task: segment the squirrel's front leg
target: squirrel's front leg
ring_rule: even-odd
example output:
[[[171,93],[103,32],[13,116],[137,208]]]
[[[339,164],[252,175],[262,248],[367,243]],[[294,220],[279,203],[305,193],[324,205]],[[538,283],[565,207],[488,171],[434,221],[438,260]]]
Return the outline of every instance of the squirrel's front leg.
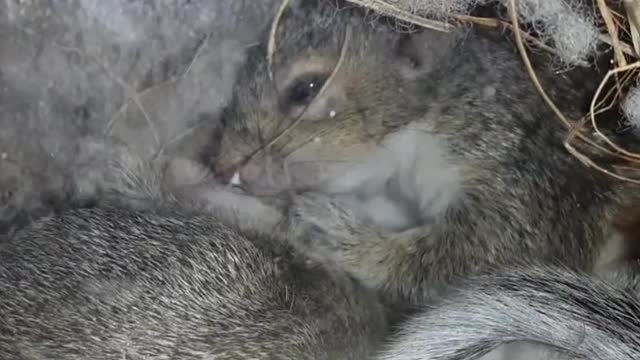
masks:
[[[437,272],[449,272],[448,265],[437,265],[432,261],[425,261],[424,244],[432,241],[429,226],[421,227],[398,233],[387,233],[366,222],[364,216],[349,203],[332,196],[316,193],[307,193],[294,196],[285,216],[286,220],[285,228],[288,233],[287,237],[297,249],[310,259],[332,269],[346,272],[368,287],[381,292],[392,302],[420,302],[427,292],[428,279],[440,277]],[[440,251],[434,246],[432,256]],[[441,254],[443,263],[447,255]],[[433,241],[434,245],[439,241]],[[434,265],[431,269],[430,263]]]
[[[379,291],[388,301],[413,305],[423,305],[455,279],[481,270],[490,265],[496,264],[506,258],[515,258],[517,253],[526,257],[526,251],[512,242],[506,243],[499,238],[493,238],[489,241],[478,234],[473,235],[472,221],[442,221],[429,225],[416,227],[406,231],[391,233],[382,231],[367,223],[362,215],[348,203],[328,195],[313,193],[294,196],[285,218],[289,241],[307,257],[326,266],[348,273],[369,288]]]

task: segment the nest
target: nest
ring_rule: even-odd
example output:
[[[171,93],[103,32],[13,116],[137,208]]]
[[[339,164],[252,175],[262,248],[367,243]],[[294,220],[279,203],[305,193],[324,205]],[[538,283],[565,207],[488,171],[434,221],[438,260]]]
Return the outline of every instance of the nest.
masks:
[[[564,146],[569,152],[585,165],[620,180],[640,184],[640,154],[618,144],[601,129],[606,114],[614,113],[620,123],[629,127],[640,126],[640,88],[636,88],[637,77],[640,73],[640,0],[609,1],[605,0],[593,0],[593,4],[580,3],[574,0],[495,0],[508,11],[505,17],[481,17],[469,15],[468,8],[491,2],[487,0],[347,0],[354,4],[368,8],[375,12],[407,23],[440,31],[448,31],[454,26],[471,23],[478,25],[511,30],[530,77],[540,94],[565,127],[566,135]],[[550,98],[538,78],[529,58],[528,49],[535,48],[557,55],[570,65],[582,64],[585,57],[596,53],[594,44],[604,43],[612,52],[611,66],[593,95],[589,110],[582,119],[569,119]],[[556,26],[548,32],[539,32],[536,22],[553,21],[555,15]],[[557,15],[562,9],[584,11],[583,18]],[[572,31],[587,34],[578,41],[564,41],[562,37]],[[640,129],[629,129],[636,132],[640,140]]]

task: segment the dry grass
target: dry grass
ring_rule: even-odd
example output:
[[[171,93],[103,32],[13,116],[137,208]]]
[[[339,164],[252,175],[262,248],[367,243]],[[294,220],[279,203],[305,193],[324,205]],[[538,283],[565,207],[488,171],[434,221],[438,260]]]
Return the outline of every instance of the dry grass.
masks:
[[[624,149],[605,135],[600,126],[604,113],[616,111],[622,120],[621,105],[631,87],[637,84],[640,71],[640,0],[623,0],[623,8],[616,8],[613,3],[606,0],[594,0],[600,22],[602,26],[599,39],[613,48],[613,58],[611,67],[593,97],[589,113],[581,119],[570,119],[561,112],[548,95],[538,79],[529,59],[527,48],[532,47],[556,54],[555,49],[537,38],[525,25],[520,23],[516,14],[517,0],[508,0],[509,19],[488,18],[463,15],[452,15],[448,22],[423,19],[411,13],[410,9],[402,7],[403,2],[396,0],[348,0],[355,4],[368,7],[377,12],[419,26],[445,31],[457,23],[468,23],[512,31],[528,72],[538,91],[566,128],[567,134],[564,144],[568,151],[587,166],[621,180],[640,184],[640,154]]]

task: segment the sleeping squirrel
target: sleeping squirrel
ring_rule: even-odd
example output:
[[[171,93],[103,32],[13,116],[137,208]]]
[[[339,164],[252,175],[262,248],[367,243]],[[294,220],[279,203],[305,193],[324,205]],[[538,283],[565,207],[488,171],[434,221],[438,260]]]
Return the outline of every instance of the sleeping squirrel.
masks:
[[[572,269],[590,271],[627,255],[628,245],[612,225],[617,214],[638,199],[639,187],[609,177],[583,165],[562,146],[567,131],[537,93],[516,50],[499,35],[477,29],[459,29],[448,33],[424,29],[405,33],[372,18],[367,11],[342,1],[292,0],[274,23],[273,34],[266,30],[261,43],[248,50],[247,61],[238,73],[233,98],[220,117],[223,125],[220,141],[205,157],[222,183],[285,209],[286,219],[280,229],[297,249],[316,262],[347,273],[368,287],[378,291],[389,304],[413,307],[425,304],[455,279],[473,275],[490,266],[499,266],[523,259],[562,263]],[[578,119],[588,91],[537,63],[539,77],[566,115]]]

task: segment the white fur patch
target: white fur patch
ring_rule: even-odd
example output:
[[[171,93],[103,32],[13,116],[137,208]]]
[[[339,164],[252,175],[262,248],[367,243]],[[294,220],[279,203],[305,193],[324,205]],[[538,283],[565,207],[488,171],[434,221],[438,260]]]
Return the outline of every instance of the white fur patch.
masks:
[[[366,220],[387,231],[392,232],[398,232],[416,226],[415,220],[407,210],[406,205],[382,195],[363,200],[358,199],[354,195],[340,200],[347,201],[354,208],[358,210],[360,215],[363,215]]]
[[[401,221],[396,215],[417,212],[418,220],[428,220],[439,216],[462,195],[462,179],[454,164],[446,157],[446,146],[428,131],[411,126],[389,136],[376,152],[360,163],[356,164],[343,175],[328,184],[327,191],[340,194],[356,193],[371,203],[372,206],[368,209],[370,217],[379,221],[381,226],[388,221],[396,226],[409,221],[406,217]],[[383,201],[392,201],[388,199],[393,199],[402,203],[382,206]],[[398,206],[405,207],[400,212]],[[396,207],[391,216],[391,210]]]
[[[230,181],[230,184],[233,185],[238,186],[242,184],[242,182],[240,178],[239,172],[236,171],[232,177]]]

